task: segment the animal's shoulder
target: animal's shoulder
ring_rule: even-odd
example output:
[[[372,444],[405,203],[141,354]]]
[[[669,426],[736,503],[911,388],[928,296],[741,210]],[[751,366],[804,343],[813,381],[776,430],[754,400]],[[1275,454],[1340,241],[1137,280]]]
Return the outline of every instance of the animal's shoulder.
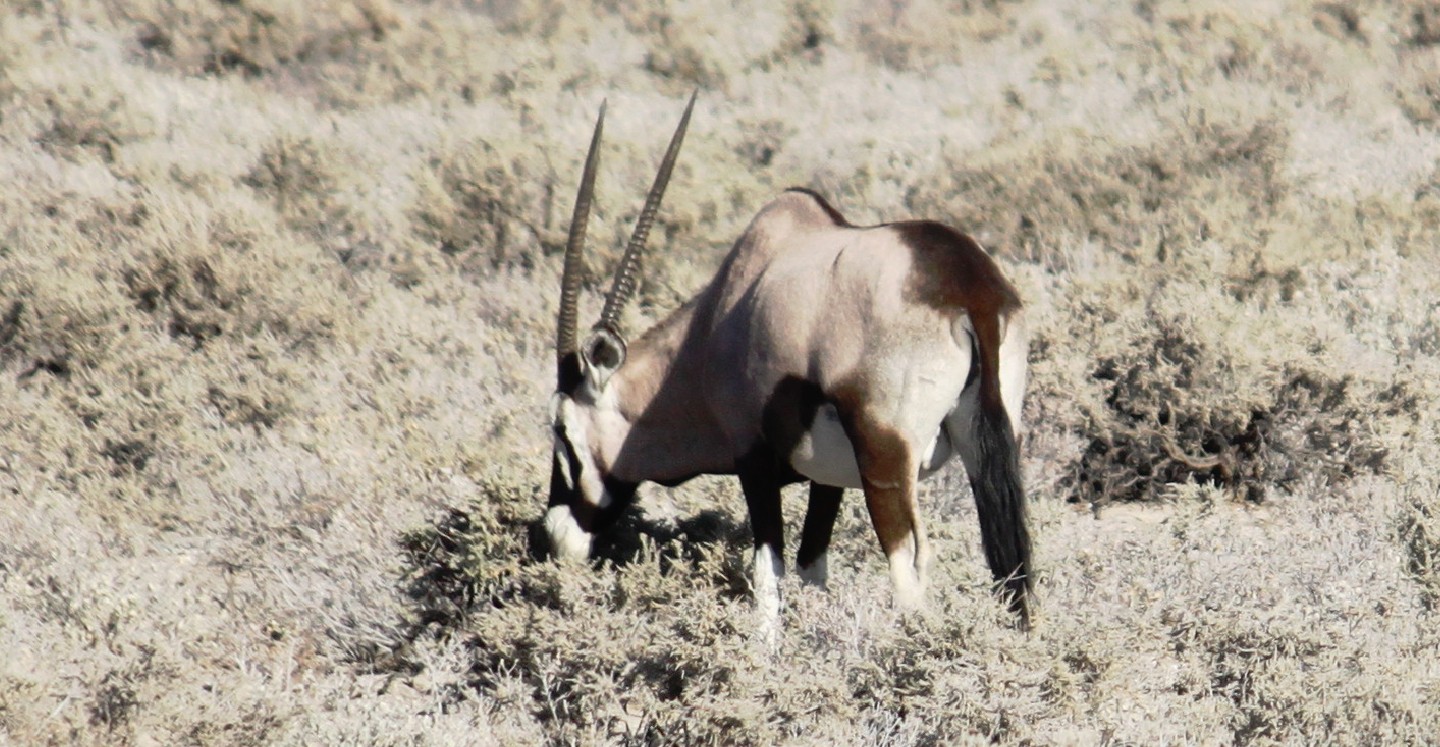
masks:
[[[802,188],[791,188],[777,196],[764,206],[757,214],[751,225],[751,230],[777,236],[850,226],[841,213],[816,192]]]

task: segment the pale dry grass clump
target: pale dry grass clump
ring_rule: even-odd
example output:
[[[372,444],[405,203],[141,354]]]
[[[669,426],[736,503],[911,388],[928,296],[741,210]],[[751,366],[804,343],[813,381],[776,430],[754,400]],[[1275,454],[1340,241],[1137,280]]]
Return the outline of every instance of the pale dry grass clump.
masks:
[[[12,3],[0,22],[0,361],[0,646],[0,742],[20,744],[1048,743],[1428,743],[1440,730],[1440,479],[1440,314],[1434,268],[1440,232],[1440,10],[1407,3],[745,3],[382,2],[65,2]],[[897,617],[861,500],[843,505],[826,592],[784,579],[784,632],[773,648],[754,640],[744,505],[733,479],[703,479],[674,490],[648,489],[587,566],[550,563],[538,529],[550,440],[544,427],[559,252],[583,152],[601,98],[610,102],[586,289],[602,288],[686,94],[701,98],[626,328],[636,332],[696,291],[760,204],[791,184],[820,189],[857,224],[919,216],[954,222],[989,245],[1028,303],[1033,331],[1025,458],[1042,605],[1037,628],[1022,634],[992,598],[962,472],[946,471],[921,496],[938,557],[925,612]],[[787,493],[787,520],[797,528],[804,496]]]

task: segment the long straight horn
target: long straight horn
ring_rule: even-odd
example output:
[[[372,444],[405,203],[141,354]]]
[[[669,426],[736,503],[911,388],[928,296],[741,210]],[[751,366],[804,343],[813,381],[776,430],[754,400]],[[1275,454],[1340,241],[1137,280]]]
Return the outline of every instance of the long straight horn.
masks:
[[[562,359],[568,354],[577,350],[577,303],[584,267],[583,251],[599,156],[599,145],[601,141],[607,101],[602,101],[586,160],[582,180],[577,195],[568,236],[563,268],[561,295],[556,342],[557,359]]]
[[[604,329],[618,333],[619,314],[636,290],[643,251],[649,234],[680,149],[699,90],[692,95],[670,143],[626,249],[617,268],[613,283],[596,329]]]

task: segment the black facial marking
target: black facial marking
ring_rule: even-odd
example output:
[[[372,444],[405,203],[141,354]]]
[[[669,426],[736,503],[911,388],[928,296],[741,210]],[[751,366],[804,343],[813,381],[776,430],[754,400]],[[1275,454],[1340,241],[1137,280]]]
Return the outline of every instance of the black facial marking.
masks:
[[[572,351],[561,358],[558,365],[557,384],[557,392],[566,395],[572,395],[578,390],[583,378],[579,352]]]
[[[552,483],[550,505],[573,502],[569,499],[557,500],[556,495],[556,479],[562,487],[561,493],[578,492],[583,465],[575,453],[573,446],[570,442],[564,425],[557,422],[553,427],[556,443],[555,456],[555,471],[552,478]],[[559,469],[559,461],[561,457],[565,459],[573,485],[566,485]]]
[[[548,506],[551,507],[572,505],[574,496],[572,487],[565,481],[560,461],[562,457],[558,450],[552,455],[552,470]]]
[[[602,483],[611,503],[603,508],[594,505],[583,493],[581,482],[585,467],[568,438],[564,425],[557,423],[553,427],[557,442],[552,457],[552,470],[549,506],[567,506],[579,527],[586,532],[594,534],[603,531],[617,520],[634,499],[638,485],[606,475],[602,477]],[[563,475],[562,458],[574,485],[566,483]],[[593,500],[599,500],[601,496],[593,496]]]

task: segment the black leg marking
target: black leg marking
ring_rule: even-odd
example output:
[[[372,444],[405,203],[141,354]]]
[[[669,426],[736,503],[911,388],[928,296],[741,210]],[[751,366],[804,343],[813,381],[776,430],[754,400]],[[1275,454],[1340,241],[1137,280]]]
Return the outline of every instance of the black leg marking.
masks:
[[[797,561],[800,568],[808,568],[827,552],[843,495],[843,488],[811,482],[808,504]]]
[[[772,455],[765,449],[757,449],[737,464],[737,473],[746,501],[756,548],[768,544],[778,557],[783,557],[783,518],[781,508],[781,487],[786,484]]]

